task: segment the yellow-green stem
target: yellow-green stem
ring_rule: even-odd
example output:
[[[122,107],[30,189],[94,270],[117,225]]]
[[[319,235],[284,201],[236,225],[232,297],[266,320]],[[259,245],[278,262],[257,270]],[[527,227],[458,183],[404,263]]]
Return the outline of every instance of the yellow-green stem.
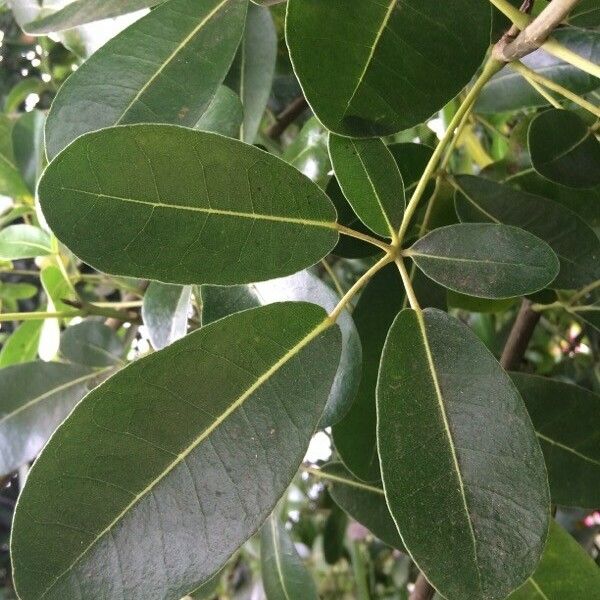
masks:
[[[421,308],[416,297],[412,284],[411,279],[407,271],[406,267],[402,258],[398,257],[394,260],[399,270],[403,283],[408,301],[411,308],[415,310],[421,310]]]

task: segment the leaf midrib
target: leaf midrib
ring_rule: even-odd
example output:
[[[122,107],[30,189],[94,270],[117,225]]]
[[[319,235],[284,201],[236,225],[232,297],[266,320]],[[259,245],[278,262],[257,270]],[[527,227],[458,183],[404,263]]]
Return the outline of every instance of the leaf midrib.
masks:
[[[174,210],[179,210],[230,217],[288,223],[337,230],[337,223],[334,221],[323,221],[257,213],[250,213],[238,211],[233,211],[203,207],[169,204],[161,202],[155,202],[107,194],[99,192],[92,192],[76,188],[61,186],[54,186],[56,190],[62,191],[78,193],[91,196],[100,199],[102,198],[143,205],[154,208],[162,208]]]
[[[546,266],[534,265],[535,264],[508,262],[496,260],[474,259],[448,256],[444,256],[429,254],[412,250],[405,252],[405,255],[411,257],[420,257],[428,259],[455,262],[461,262],[479,264],[486,264],[519,267],[524,267],[541,270],[545,270]]]
[[[546,436],[538,431],[536,431],[537,437],[547,443],[557,447],[565,451],[573,454],[585,461],[593,464],[600,467],[600,461],[599,461],[580,452],[573,448],[555,440]]]
[[[281,368],[311,342],[335,323],[328,315],[325,319],[288,351],[268,369],[248,388],[218,417],[214,420],[212,424],[202,431],[198,437],[190,443],[184,451],[178,454],[175,458],[165,469],[131,500],[127,506],[80,552],[67,568],[63,570],[43,592],[40,596],[40,600],[48,594],[67,572],[72,570],[79,562],[95,545],[101,539],[112,530],[137,503],[148,494],[153,492],[154,488],[180,464],[210,435],[258,389],[265,383]]]

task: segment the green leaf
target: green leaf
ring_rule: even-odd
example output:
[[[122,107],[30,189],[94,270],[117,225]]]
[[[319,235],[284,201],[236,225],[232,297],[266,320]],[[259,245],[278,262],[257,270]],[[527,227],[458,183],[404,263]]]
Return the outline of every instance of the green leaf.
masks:
[[[467,84],[480,64],[488,47],[491,13],[488,3],[457,0],[451,3],[434,0],[388,0],[384,3],[371,0],[352,2],[345,0],[289,0],[286,21],[286,36],[294,69],[309,103],[321,122],[330,130],[340,134],[356,137],[371,137],[392,134],[420,123],[440,109]]]
[[[17,82],[5,96],[4,103],[4,113],[9,114],[18,112],[21,105],[31,93],[35,93],[39,94],[44,91],[46,84],[40,79],[36,77],[28,77]]]
[[[44,148],[44,132],[45,114],[38,110],[32,110],[31,112],[25,113],[15,122],[12,132],[12,137],[15,161],[31,193],[35,193],[36,185],[45,163]]]
[[[551,521],[548,540],[541,561],[532,577],[521,587],[509,596],[509,600],[581,600],[585,598],[590,599],[596,597],[600,588],[600,570],[593,560],[577,542],[557,522]]]
[[[14,152],[12,144],[12,133],[13,125],[11,121],[7,116],[0,114],[0,194],[15,198],[29,194],[27,187],[21,176],[18,167],[15,162]]]
[[[76,27],[91,22],[118,16],[156,5],[164,0],[76,0],[54,13],[38,19],[23,26],[27,33],[39,35]]]
[[[226,81],[240,96],[243,107],[243,122],[237,136],[243,141],[250,144],[255,142],[271,90],[275,69],[277,54],[277,32],[269,9],[251,3],[248,8],[244,34],[234,63]]]
[[[360,219],[376,234],[389,238],[395,238],[403,217],[405,205],[403,180],[395,160],[381,139],[357,140],[329,134],[329,150],[336,177],[344,194]]]
[[[64,303],[63,300],[67,299],[73,295],[73,290],[71,286],[64,276],[62,270],[57,266],[52,264],[43,268],[40,274],[40,280],[47,297],[48,309],[50,312],[59,311],[67,311],[73,309],[69,305]]]
[[[237,138],[243,119],[243,109],[239,97],[225,85],[221,85],[217,89],[216,93],[209,106],[194,127],[194,129],[217,133],[230,137]]]
[[[0,281],[0,300],[23,300],[32,298],[37,294],[38,288],[34,285],[27,283],[22,283],[4,282]]]
[[[597,483],[600,479],[600,431],[598,427],[600,420],[600,396],[576,385],[533,375],[512,373],[511,376],[523,398],[540,442],[548,471],[552,501],[560,505],[594,508],[600,505],[600,490]]]
[[[66,359],[74,363],[94,367],[106,367],[121,363],[124,349],[122,341],[112,329],[101,322],[96,320],[86,320],[75,325],[67,327],[61,335],[60,352]]]
[[[426,275],[438,283],[454,291],[482,298],[505,298],[532,293],[544,288],[554,280],[559,270],[558,259],[548,244],[530,233],[513,226],[483,223],[467,223],[442,227],[434,230],[416,242],[406,253]]]
[[[291,600],[295,599],[312,600],[318,600],[319,596],[313,579],[300,558],[289,535],[276,516],[271,516],[264,525],[261,532],[261,570],[264,589],[267,600]]]
[[[378,272],[363,290],[352,316],[359,334],[362,345],[362,375],[356,398],[345,418],[333,427],[333,437],[336,448],[345,466],[358,478],[365,481],[378,481],[380,477],[379,463],[376,445],[376,408],[375,391],[381,354],[388,330],[404,301],[404,291],[396,265],[390,265]]]
[[[287,275],[314,264],[333,248],[338,238],[335,210],[326,196],[316,185],[281,160],[249,145],[214,134],[165,125],[135,125],[108,129],[85,135],[75,141],[49,166],[40,182],[38,193],[44,214],[54,233],[79,257],[102,272],[182,284],[199,283],[228,284],[245,283]]]
[[[558,109],[550,109],[536,116],[530,124],[528,135],[528,143],[533,167],[539,174],[556,183],[575,188],[590,188],[600,184],[600,144],[593,133],[578,115],[570,111]]]
[[[549,104],[521,75],[507,66],[492,78],[490,82],[484,87],[475,105],[476,112],[486,114],[512,111],[530,107],[545,106]],[[541,48],[521,59],[526,66],[577,94],[582,95],[595,90],[598,86],[597,78],[548,53]],[[596,64],[600,61],[600,32],[584,31],[572,28],[556,29],[552,35],[565,47]]]
[[[13,365],[0,369],[0,449],[0,475],[6,475],[35,458],[55,429],[70,412],[92,384],[99,373],[83,366],[39,361]]]
[[[378,444],[384,487],[389,508],[408,551],[427,578],[447,600],[491,600],[504,598],[533,572],[541,555],[548,527],[550,498],[543,457],[525,407],[515,387],[491,354],[468,327],[441,311],[427,308],[424,312],[405,309],[399,314],[391,328],[384,348],[377,390]]]
[[[323,528],[323,553],[325,560],[328,565],[334,565],[347,554],[346,545],[346,534],[348,526],[348,516],[337,504],[332,503],[331,509],[325,521]]]
[[[0,351],[0,367],[5,367],[10,365],[29,362],[36,359],[43,320],[39,320],[25,321],[21,323],[8,339],[4,342]]]
[[[52,253],[50,237],[48,233],[36,226],[24,224],[19,224],[15,225],[11,225],[0,231],[0,259],[5,260],[14,260],[48,255]]]
[[[338,363],[341,344],[340,335],[322,308],[304,303],[283,303],[235,314],[194,332],[170,346],[134,362],[87,396],[58,430],[31,470],[16,511],[11,544],[15,586],[22,600],[37,598],[68,600],[82,597],[179,599],[215,574],[241,544],[258,530],[294,477],[321,416]]]
[[[215,286],[202,286],[199,290],[199,300],[202,306],[201,318],[204,325],[236,312],[263,305],[286,301],[309,301],[322,307],[330,313],[339,301],[338,295],[321,280],[312,273],[305,271],[284,278],[242,286],[225,287]],[[336,321],[342,332],[342,350],[337,373],[320,423],[321,427],[327,427],[339,421],[348,411],[352,405],[356,395],[361,376],[361,361],[362,355],[360,339],[352,317],[344,311]]]
[[[558,257],[560,264],[560,271],[551,287],[562,289],[578,289],[600,278],[600,241],[594,231],[579,217],[567,208],[552,201],[485,179],[466,175],[456,177],[455,181],[458,187],[455,197],[455,208],[462,222],[493,222],[520,227],[546,241]]]
[[[568,22],[573,25],[584,28],[587,27],[591,28],[600,26],[600,2],[597,0],[581,0],[573,9],[568,16]]]
[[[164,284],[152,281],[145,292],[142,309],[142,318],[147,330],[148,336],[153,347],[158,350],[167,346],[186,335],[188,327],[188,316],[191,305],[191,286],[181,286]]]
[[[232,62],[243,31],[248,0],[206,0],[195,2],[187,0],[171,0],[151,12],[116,36],[99,50],[67,79],[54,100],[47,122],[46,131],[47,154],[52,159],[71,142],[84,133],[115,125],[148,122],[170,123],[187,126],[194,126],[208,107]]]
[[[342,463],[328,463],[321,470],[324,480],[328,483],[330,495],[336,503],[354,519],[365,526],[377,537],[390,546],[404,551],[404,546],[386,503],[384,491],[380,484],[366,483],[361,481],[352,475]]]

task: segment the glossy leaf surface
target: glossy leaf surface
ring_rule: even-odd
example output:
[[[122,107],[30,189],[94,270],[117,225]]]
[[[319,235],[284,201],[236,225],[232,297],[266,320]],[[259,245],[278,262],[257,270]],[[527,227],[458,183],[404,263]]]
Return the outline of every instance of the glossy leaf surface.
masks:
[[[145,122],[170,123],[187,126],[194,126],[208,107],[232,62],[243,31],[248,0],[170,0],[123,31],[90,57],[64,84],[53,102],[46,126],[46,141],[48,156],[52,159],[71,142],[84,133],[115,125]],[[219,44],[214,44],[215,36],[219,37]]]
[[[378,426],[378,447],[387,502],[407,549],[419,567],[440,593],[450,600],[491,600],[504,598],[533,572],[542,552],[548,526],[550,500],[543,458],[529,417],[517,390],[491,354],[469,328],[445,313],[431,309],[420,312],[405,308],[394,321],[384,347],[377,390]]]
[[[344,194],[360,219],[376,234],[389,238],[394,237],[401,223],[405,205],[403,180],[394,158],[381,139],[358,140],[329,134],[329,150],[336,177]]]
[[[456,0],[450,4],[433,0],[389,0],[383,3],[375,0],[289,0],[286,23],[286,37],[293,65],[306,97],[320,121],[330,130],[342,135],[370,137],[392,134],[420,123],[440,109],[468,83],[482,60],[489,43],[491,11],[485,3]]]
[[[551,521],[548,539],[541,562],[532,577],[521,587],[509,596],[509,600],[581,600],[585,598],[595,598],[600,588],[600,570],[597,565],[571,535],[555,522]]]
[[[98,374],[83,366],[58,363],[47,363],[38,361],[9,366],[0,370],[0,475],[6,475],[36,457],[51,434],[87,391]]]
[[[584,286],[600,278],[600,242],[595,232],[578,216],[567,208],[550,200],[514,189],[508,186],[478,177],[468,176],[459,176],[455,179],[459,190],[455,196],[455,205],[457,213],[463,222],[493,222],[520,227],[526,230],[547,242],[560,260],[560,272],[551,285],[556,288],[573,289]]]
[[[330,313],[339,302],[339,296],[314,274],[304,271],[285,278],[251,284],[247,286],[201,286],[198,299],[202,306],[202,324],[206,325],[216,320],[236,312],[276,302],[289,301],[302,301],[316,303]],[[337,321],[342,333],[342,350],[338,370],[320,424],[325,427],[337,422],[348,412],[355,398],[361,376],[361,342],[352,317],[348,312],[343,312]]]
[[[15,518],[11,543],[16,587],[22,600],[43,596],[49,600],[99,596],[177,600],[219,571],[230,555],[260,527],[294,477],[326,402],[339,359],[340,339],[339,329],[331,326],[322,308],[304,303],[283,303],[243,312],[216,322],[123,369],[84,399],[54,436],[31,470]]]
[[[5,260],[13,260],[48,255],[52,253],[50,238],[49,234],[40,228],[32,225],[24,224],[10,225],[4,229],[0,230],[0,259]]]
[[[99,269],[109,273],[182,284],[199,283],[230,284],[251,282],[287,275],[313,264],[328,253],[338,240],[335,210],[323,192],[313,183],[284,162],[254,147],[214,134],[165,125],[134,125],[103,130],[79,138],[51,163],[41,180],[38,193],[45,217],[56,235],[79,257]]]
[[[142,318],[147,329],[148,336],[153,347],[158,350],[163,348],[186,335],[188,326],[188,315],[191,303],[191,286],[181,286],[164,284],[157,282],[151,282],[144,295],[142,310]]]
[[[600,144],[593,133],[579,116],[571,111],[556,109],[550,109],[537,116],[531,123],[528,135],[528,143],[533,166],[538,173],[556,183],[575,188],[590,188],[600,184]]]
[[[380,484],[362,482],[352,475],[342,463],[329,463],[322,468],[324,479],[328,484],[330,494],[336,503],[354,519],[365,526],[377,537],[392,547],[403,550],[404,547],[396,526],[387,506],[383,489]]]
[[[260,547],[262,580],[267,600],[292,600],[297,599],[318,600],[317,590],[313,579],[300,558],[288,533],[276,516],[271,516],[264,525],[261,532],[261,542]]]
[[[523,398],[539,439],[548,471],[552,499],[556,504],[592,508],[600,505],[600,490],[597,483],[600,479],[600,396],[579,386],[535,375],[512,373],[511,376]]]
[[[66,359],[74,363],[94,367],[107,367],[121,362],[124,349],[122,341],[112,329],[100,321],[94,320],[87,320],[80,323],[67,327],[61,335],[60,352]]]
[[[434,230],[416,242],[407,253],[428,277],[454,291],[484,298],[504,298],[522,295],[540,290],[552,282],[558,273],[559,267],[558,259],[548,244],[524,230],[511,226],[495,224],[472,223],[446,226]]]
[[[344,419],[333,427],[333,437],[336,448],[347,468],[358,478],[365,481],[376,481],[380,479],[379,463],[376,444],[376,412],[375,391],[381,354],[388,330],[404,301],[404,292],[398,272],[394,264],[381,270],[367,285],[361,295],[352,316],[360,336],[363,352],[362,376],[355,401]]]

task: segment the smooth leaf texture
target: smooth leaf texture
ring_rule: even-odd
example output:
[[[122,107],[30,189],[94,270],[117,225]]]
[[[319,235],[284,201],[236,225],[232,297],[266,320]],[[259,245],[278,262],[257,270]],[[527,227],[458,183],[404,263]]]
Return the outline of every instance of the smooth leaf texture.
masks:
[[[528,134],[528,143],[533,167],[539,174],[556,183],[575,188],[590,188],[600,184],[600,144],[593,133],[578,115],[570,111],[558,109],[550,109],[535,117],[530,126]]]
[[[359,334],[363,351],[362,375],[355,401],[344,419],[333,427],[333,437],[336,448],[345,466],[358,478],[365,481],[380,481],[380,474],[376,443],[376,414],[375,391],[381,354],[387,333],[396,315],[403,305],[404,293],[399,274],[394,264],[390,265],[378,272],[363,290],[352,316]]]
[[[26,32],[32,34],[44,34],[76,27],[83,24],[95,21],[118,16],[156,5],[164,0],[75,0],[70,4],[54,13],[23,25]]]
[[[597,597],[600,589],[600,570],[593,560],[575,540],[557,522],[551,521],[549,535],[542,559],[533,576],[521,587],[509,596],[509,600],[572,600],[593,599]]]
[[[542,96],[518,73],[507,66],[492,78],[482,91],[475,105],[475,110],[479,113],[487,114],[517,110],[525,108],[549,105],[548,101]],[[538,50],[522,58],[522,62],[531,69],[578,94],[583,95],[598,88],[598,80],[593,76],[549,54],[542,49]],[[553,31],[553,37],[569,49],[596,64],[600,62],[600,32],[582,30],[571,28],[564,28]]]
[[[226,285],[264,280],[290,274],[314,264],[333,248],[338,239],[335,208],[317,186],[286,163],[254,147],[214,134],[165,125],[133,125],[102,130],[79,138],[51,163],[40,182],[38,193],[44,214],[54,233],[78,256],[99,270],[114,274],[159,280],[168,283],[209,283]]]
[[[0,370],[0,474],[5,475],[13,471],[36,457],[51,434],[87,391],[99,373],[83,366],[58,363],[31,362],[9,366]]]
[[[512,226],[482,223],[465,224],[437,228],[417,241],[407,253],[426,275],[438,283],[452,290],[474,296],[486,298],[506,298],[535,292],[550,284],[559,272],[558,259],[548,244],[530,233]]]
[[[388,135],[421,123],[455,96],[469,81],[480,64],[489,44],[491,13],[488,3],[457,0],[450,3],[433,0],[388,0],[384,3],[373,0],[289,0],[286,21],[286,37],[293,65],[308,102],[321,122],[330,130],[343,135],[368,137]]]
[[[267,600],[318,600],[317,590],[314,581],[299,556],[289,535],[276,516],[271,516],[262,527],[260,548],[262,581]]]
[[[15,160],[12,142],[12,135],[13,123],[7,116],[0,114],[0,194],[12,197],[17,197],[25,195],[29,193],[25,183],[22,178]]]
[[[142,310],[142,318],[147,330],[148,336],[153,347],[158,350],[163,348],[186,335],[188,324],[188,315],[191,305],[191,286],[181,286],[164,284],[157,282],[151,282],[144,295]]]
[[[533,375],[514,373],[511,376],[523,398],[540,442],[548,471],[552,499],[556,504],[593,508],[600,505],[600,490],[598,484],[600,480],[600,396],[578,386],[555,380]]]
[[[553,287],[561,289],[577,289],[600,279],[600,241],[594,231],[578,216],[567,208],[550,200],[514,189],[508,186],[478,177],[468,176],[459,176],[455,179],[458,190],[455,196],[455,208],[462,222],[492,222],[521,227],[547,242],[560,260],[560,272],[552,283]]]
[[[18,326],[18,327],[4,343],[0,351],[0,367],[5,367],[14,364],[29,362],[36,359],[43,320],[39,320],[25,321]]]
[[[335,502],[354,519],[364,525],[377,537],[389,545],[400,550],[404,550],[403,544],[386,503],[384,491],[380,484],[366,483],[359,480],[350,473],[342,463],[329,463],[322,468],[324,479],[328,484],[330,494]]]
[[[121,362],[124,349],[122,341],[112,329],[100,321],[94,320],[88,320],[68,327],[61,334],[60,351],[64,358],[74,363],[95,367],[107,367]]]
[[[202,116],[198,121],[194,127],[195,129],[217,133],[230,137],[237,138],[243,121],[243,108],[239,98],[236,93],[224,85],[220,85],[212,101]]]
[[[292,480],[305,453],[327,399],[339,359],[341,336],[322,308],[307,303],[283,303],[242,312],[198,330],[160,351],[134,362],[87,396],[58,430],[31,470],[15,516],[11,546],[17,592],[23,600],[40,597],[64,600],[102,595],[105,599],[142,598],[149,600],[177,600],[216,573],[233,552],[260,527]]]
[[[386,238],[393,238],[400,226],[405,207],[404,184],[396,162],[381,139],[357,140],[329,134],[329,150],[332,164],[341,189],[361,221],[375,233]]]
[[[206,110],[228,71],[242,35],[248,0],[170,0],[120,33],[99,50],[66,80],[53,102],[46,126],[46,144],[48,156],[52,158],[79,136],[85,133],[114,125],[144,122],[172,123],[187,126],[194,126]]]
[[[346,535],[349,520],[348,515],[334,502],[323,526],[323,553],[325,560],[328,565],[335,565],[338,561],[342,559],[347,552],[346,547]]]
[[[405,308],[398,316],[391,328],[384,348],[377,389],[378,445],[384,487],[389,508],[408,551],[431,583],[449,600],[492,600],[504,598],[533,572],[541,555],[548,527],[550,498],[543,458],[529,417],[517,390],[491,354],[470,329],[446,313],[433,309],[420,312]]]
[[[226,81],[235,90],[239,93],[243,107],[243,120],[237,136],[247,143],[251,144],[255,142],[262,118],[267,105],[273,80],[277,55],[277,32],[269,9],[251,3],[248,8],[245,29],[238,52],[230,73]]]
[[[339,300],[339,296],[314,274],[304,271],[288,277],[244,286],[201,286],[197,295],[201,310],[202,325],[206,325],[233,313],[255,307],[283,301],[309,301],[319,305],[329,312],[333,311]],[[361,342],[352,317],[344,311],[336,321],[342,332],[342,351],[337,373],[320,424],[323,428],[337,422],[348,412],[355,398],[361,377]]]
[[[0,231],[0,259],[5,260],[14,260],[48,255],[52,253],[50,237],[48,233],[36,226],[24,224],[10,225]]]
[[[33,194],[44,164],[44,134],[45,114],[38,110],[34,110],[24,114],[16,121],[12,131],[13,147],[16,164],[19,168],[23,178],[32,194]]]

